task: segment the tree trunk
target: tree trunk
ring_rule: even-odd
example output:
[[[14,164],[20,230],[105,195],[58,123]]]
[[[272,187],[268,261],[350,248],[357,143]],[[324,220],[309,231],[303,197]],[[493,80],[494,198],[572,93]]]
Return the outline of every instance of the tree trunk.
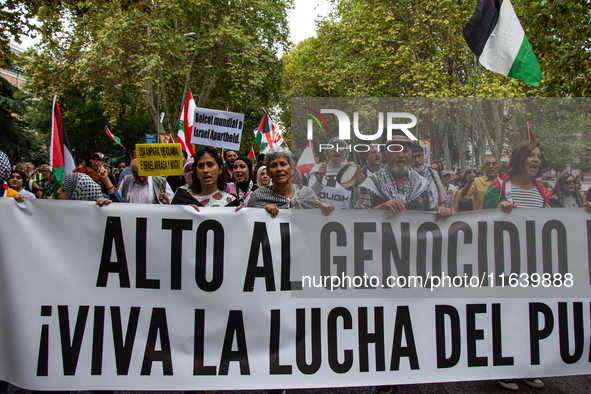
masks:
[[[196,105],[199,107],[205,107],[207,101],[212,90],[216,83],[218,78],[218,74],[214,74],[209,81],[206,79],[204,80],[200,94],[198,102]]]
[[[153,93],[153,89],[152,85],[148,80],[143,84],[146,91],[144,95],[144,101],[146,109],[149,113],[154,123],[157,133],[159,129],[159,115],[157,110],[154,106]]]
[[[471,113],[470,106],[466,105],[457,109],[453,103],[450,108],[450,114],[455,124],[453,135],[454,139],[459,151],[460,159],[460,166],[462,173],[466,171],[466,152],[468,137],[471,133],[469,123],[465,121],[467,116]]]

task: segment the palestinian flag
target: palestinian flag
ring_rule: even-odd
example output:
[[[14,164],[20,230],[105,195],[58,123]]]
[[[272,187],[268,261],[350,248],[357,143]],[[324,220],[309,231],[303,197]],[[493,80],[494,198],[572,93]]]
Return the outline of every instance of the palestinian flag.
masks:
[[[254,153],[254,149],[252,146],[249,152],[248,157],[252,162],[255,162],[256,160],[255,151]]]
[[[194,148],[191,139],[193,130],[193,126],[194,114],[196,106],[190,89],[189,90],[188,95],[182,110],[179,123],[177,134],[177,143],[181,143],[181,149],[187,152],[189,156],[194,156],[195,154]]]
[[[265,153],[274,146],[273,141],[274,143],[275,127],[269,117],[267,112],[265,112],[258,128],[259,129],[255,129],[255,141],[259,148],[261,153]]]
[[[507,173],[503,177],[492,182],[485,193],[483,205],[483,209],[494,209],[498,208],[499,203],[503,201],[508,201],[513,203],[513,200],[511,196],[511,174]],[[544,200],[544,207],[550,207],[550,201],[553,197],[551,192],[535,179],[531,179],[540,194]]]
[[[540,67],[511,3],[510,0],[478,0],[476,10],[463,31],[463,35],[468,45],[485,68],[494,72],[518,79],[533,86],[538,86],[541,80],[541,74]]]
[[[265,112],[263,117],[258,128],[255,128],[253,131],[255,135],[255,141],[261,153],[265,153],[269,150],[275,146],[286,147],[287,145],[282,138],[280,133],[276,131],[275,125],[272,122],[267,112]]]
[[[105,131],[108,136],[113,140],[114,144],[114,145],[118,145],[125,149],[121,142],[120,138],[112,134],[108,128],[108,126],[105,126]]]
[[[65,173],[72,173],[75,168],[75,165],[66,133],[63,126],[61,114],[57,101],[57,96],[55,95],[53,99],[52,110],[51,144],[50,149],[50,165],[53,169],[54,175],[54,198],[58,198],[57,193],[58,189],[62,186]]]

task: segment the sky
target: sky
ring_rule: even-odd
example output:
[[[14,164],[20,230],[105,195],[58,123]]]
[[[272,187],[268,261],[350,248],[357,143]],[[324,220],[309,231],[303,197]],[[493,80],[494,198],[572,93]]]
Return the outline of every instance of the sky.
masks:
[[[290,40],[295,44],[309,37],[316,36],[315,31],[315,20],[318,15],[323,16],[327,15],[333,8],[332,4],[327,0],[294,0],[295,8],[289,11],[290,36]]]
[[[316,36],[315,31],[315,20],[318,15],[323,16],[327,15],[333,8],[332,3],[328,0],[294,0],[294,6],[296,7],[288,12],[288,16],[290,28],[290,40],[295,44],[311,36]],[[35,44],[39,39],[32,39],[26,36],[22,36],[22,42],[21,46],[27,48]]]

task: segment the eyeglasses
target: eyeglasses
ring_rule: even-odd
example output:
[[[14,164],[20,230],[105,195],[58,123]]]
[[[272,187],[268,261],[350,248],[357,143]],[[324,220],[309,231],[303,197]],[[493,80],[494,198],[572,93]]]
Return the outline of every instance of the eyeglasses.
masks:
[[[568,180],[570,181],[565,181],[564,184],[567,185],[571,185],[576,182],[572,180]]]
[[[488,162],[483,164],[485,165],[483,166],[495,166],[498,164],[495,162]]]

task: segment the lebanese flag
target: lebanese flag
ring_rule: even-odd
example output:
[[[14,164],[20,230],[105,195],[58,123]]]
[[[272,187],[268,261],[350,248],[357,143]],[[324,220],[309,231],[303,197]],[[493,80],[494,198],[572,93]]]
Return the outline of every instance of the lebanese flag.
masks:
[[[75,170],[75,165],[66,132],[63,126],[61,114],[57,100],[57,94],[53,96],[52,112],[51,142],[50,149],[50,165],[53,169],[54,175],[54,198],[57,198],[57,191],[62,186],[65,173],[71,173]]]
[[[112,139],[115,144],[120,146],[125,149],[121,142],[120,138],[112,134],[108,128],[108,126],[105,126],[105,131],[108,136]]]
[[[191,156],[195,155],[193,144],[190,143],[193,129],[194,113],[196,107],[190,88],[184,105],[182,111],[180,118],[179,125],[177,133],[177,143],[181,143],[181,149],[186,152]],[[189,143],[185,142],[189,140]]]
[[[313,146],[312,141],[309,141],[301,155],[297,163],[297,168],[302,174],[309,173],[316,163],[315,153]]]
[[[510,0],[478,0],[475,12],[462,32],[467,43],[482,65],[489,70],[500,74],[518,79],[533,86],[538,86],[541,80],[540,66],[526,37],[512,5]]]

